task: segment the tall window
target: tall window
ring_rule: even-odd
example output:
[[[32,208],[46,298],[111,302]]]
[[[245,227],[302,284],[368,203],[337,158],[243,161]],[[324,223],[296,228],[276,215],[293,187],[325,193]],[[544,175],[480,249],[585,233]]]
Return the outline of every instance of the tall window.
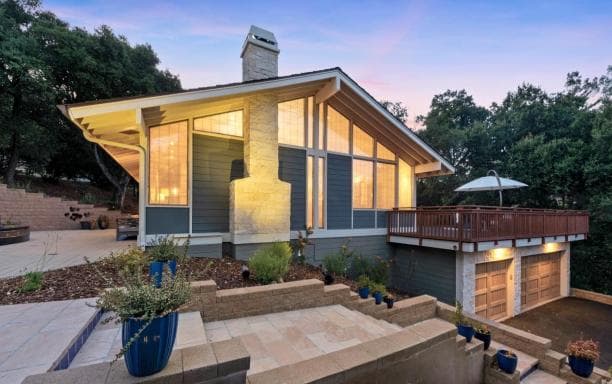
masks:
[[[377,158],[387,160],[394,161],[395,159],[395,154],[383,145],[379,143],[377,143]]]
[[[336,152],[349,153],[349,128],[350,130],[349,120],[330,106],[328,106],[327,111],[327,150]]]
[[[311,96],[307,98],[307,110],[308,140],[308,148],[313,148],[314,146],[314,98],[315,97]]]
[[[314,171],[314,156],[307,156],[307,196],[306,219],[306,227],[313,227],[314,215],[314,210],[313,199],[314,193],[313,189]]]
[[[374,192],[373,183],[373,162],[371,161],[353,159],[353,208],[358,209],[362,209],[373,208],[373,196]]]
[[[318,161],[318,179],[317,183],[318,193],[317,203],[318,221],[318,228],[324,228],[324,201],[325,192],[324,188],[325,172],[325,158],[319,156]]]
[[[374,139],[357,126],[353,124],[353,154],[361,156],[374,157]]]
[[[199,131],[212,133],[243,137],[243,115],[242,110],[241,110],[207,116],[199,118],[195,118],[193,122],[195,131]]]
[[[184,121],[150,128],[149,133],[150,138],[149,143],[149,204],[184,205],[188,203],[188,123]]]
[[[395,191],[396,185],[395,181],[396,175],[395,164],[384,163],[378,162],[376,166],[377,174],[376,187],[376,207],[380,209],[392,209],[395,205]]]
[[[278,104],[278,143],[299,146],[304,146],[305,132],[305,99],[297,99]]]

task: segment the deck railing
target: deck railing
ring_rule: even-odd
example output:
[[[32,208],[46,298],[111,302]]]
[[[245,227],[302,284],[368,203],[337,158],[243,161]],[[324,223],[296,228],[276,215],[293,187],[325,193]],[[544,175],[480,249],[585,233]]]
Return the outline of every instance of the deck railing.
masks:
[[[473,242],[511,240],[523,238],[530,238],[587,234],[589,229],[589,213],[584,211],[535,209],[521,208],[505,208],[485,206],[443,206],[439,207],[396,208],[388,213],[388,235],[465,242]]]

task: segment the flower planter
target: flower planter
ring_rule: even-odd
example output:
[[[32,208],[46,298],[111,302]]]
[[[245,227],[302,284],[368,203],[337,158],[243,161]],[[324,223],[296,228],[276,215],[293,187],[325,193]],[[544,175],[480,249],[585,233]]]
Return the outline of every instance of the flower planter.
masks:
[[[0,225],[0,246],[28,241],[30,240],[30,230],[29,226],[4,225]]]
[[[458,334],[464,337],[465,337],[467,342],[471,342],[472,338],[474,335],[474,329],[471,325],[457,324]]]
[[[474,335],[475,338],[482,341],[484,344],[484,350],[486,350],[490,347],[491,339],[491,334],[489,333],[483,333],[476,331]]]
[[[360,287],[358,290],[359,296],[363,299],[367,299],[369,295],[369,287]]]
[[[92,230],[94,226],[92,221],[80,221],[80,223],[81,229],[86,230]]]
[[[163,317],[156,318],[144,329],[140,335],[130,346],[124,354],[125,363],[128,371],[131,375],[139,377],[151,375],[160,371],[165,368],[172,352],[176,337],[179,312],[172,312]],[[124,348],[132,337],[134,337],[138,332],[147,322],[146,320],[130,319],[123,323],[122,332],[122,340]]]
[[[394,303],[394,299],[388,299],[386,300],[387,308],[389,309],[393,308]]]
[[[149,276],[154,279],[155,285],[160,288],[162,281],[165,267],[167,266],[172,278],[176,276],[176,260],[171,260],[166,262],[164,261],[154,261],[150,263],[149,268]]]
[[[374,292],[373,296],[375,300],[375,304],[378,305],[380,305],[382,302],[382,296],[383,298],[382,292]]]
[[[570,367],[573,373],[581,377],[588,378],[592,374],[594,367],[594,363],[593,361],[573,356],[568,356]]]
[[[517,366],[518,360],[517,356],[513,354],[511,355],[507,355],[508,351],[504,350],[499,350],[496,355],[498,364],[501,370],[509,374],[513,374]]]
[[[335,279],[333,275],[329,273],[325,273],[324,276],[324,284],[326,285],[330,285],[334,283]]]

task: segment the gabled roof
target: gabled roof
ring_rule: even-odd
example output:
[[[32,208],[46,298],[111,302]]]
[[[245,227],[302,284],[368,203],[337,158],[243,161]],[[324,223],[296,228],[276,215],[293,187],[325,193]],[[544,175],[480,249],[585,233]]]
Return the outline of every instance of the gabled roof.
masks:
[[[346,106],[349,100],[359,99],[359,105],[368,108],[367,116],[376,115],[377,124],[384,120],[386,126],[395,131],[394,138],[405,138],[393,145],[405,145],[421,153],[420,160],[415,164],[417,168],[416,173],[423,175],[437,175],[454,173],[455,169],[447,160],[393,115],[363,88],[338,67],[284,76],[204,87],[168,93],[117,98],[58,106],[62,113],[82,129],[86,138],[102,145],[112,155],[112,147],[118,132],[124,133],[137,131],[143,126],[141,110],[162,106],[240,96],[252,93],[306,85],[311,83],[321,87],[327,84],[336,85],[337,89],[345,88],[344,102],[339,98],[338,102]],[[124,118],[131,122],[128,127],[119,129],[115,127],[111,130],[105,123],[104,127],[113,133],[112,140],[106,140],[100,135],[92,135],[94,126],[105,119],[99,116],[109,116]],[[128,151],[130,146],[139,151],[138,140],[127,143],[118,143],[117,148],[121,148],[123,152]],[[131,174],[137,179],[136,170],[132,169]]]

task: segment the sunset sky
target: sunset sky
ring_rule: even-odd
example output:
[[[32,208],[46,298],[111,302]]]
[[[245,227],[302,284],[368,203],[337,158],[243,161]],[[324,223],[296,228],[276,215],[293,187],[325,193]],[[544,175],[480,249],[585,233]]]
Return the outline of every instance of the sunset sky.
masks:
[[[159,56],[162,66],[179,75],[184,89],[241,80],[240,48],[250,25],[254,24],[274,32],[280,47],[279,71],[281,75],[339,66],[377,98],[403,102],[410,110],[409,126],[415,126],[414,117],[427,112],[432,96],[448,89],[466,89],[482,106],[501,101],[507,92],[523,82],[530,82],[553,92],[562,88],[566,72],[577,70],[589,77],[603,74],[612,61],[612,1],[493,1],[489,2],[393,1],[178,1],[48,0],[42,6],[72,24],[90,30],[102,24],[108,25],[132,43],[150,43]]]

